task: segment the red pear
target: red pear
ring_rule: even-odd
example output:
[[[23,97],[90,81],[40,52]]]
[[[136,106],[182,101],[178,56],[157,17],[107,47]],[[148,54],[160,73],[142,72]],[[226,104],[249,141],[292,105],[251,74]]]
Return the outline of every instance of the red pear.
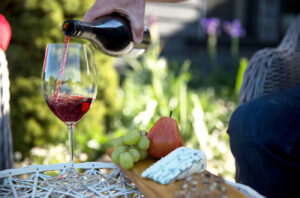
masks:
[[[147,135],[150,141],[150,145],[148,150],[148,154],[152,157],[158,159],[159,159],[165,156],[177,148],[182,146],[183,144],[182,138],[176,121],[175,119],[171,118],[172,112],[171,110],[170,117],[162,117],[156,122]]]

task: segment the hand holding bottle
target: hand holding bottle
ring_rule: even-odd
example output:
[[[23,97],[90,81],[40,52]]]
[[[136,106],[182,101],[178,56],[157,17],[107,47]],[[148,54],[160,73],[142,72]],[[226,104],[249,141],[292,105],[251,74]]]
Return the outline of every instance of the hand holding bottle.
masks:
[[[144,20],[145,4],[145,0],[108,0],[110,1],[104,0],[96,0],[96,1],[92,7],[87,11],[83,19],[84,22],[88,22],[90,23],[92,22],[96,19],[103,16],[111,14],[115,12],[119,13],[128,17],[128,19],[130,22],[131,29],[133,37],[133,41],[137,43],[141,43],[143,37],[144,29]]]
[[[133,41],[137,43],[141,43],[143,37],[144,27],[145,2],[146,0],[96,0],[96,1],[92,7],[88,10],[83,18],[83,21],[86,22],[91,23],[96,19],[100,17],[114,13],[119,13],[124,15],[128,17],[128,19],[130,22],[131,29],[133,37]],[[158,2],[166,2],[173,3],[183,1],[185,0],[147,0],[147,1]]]

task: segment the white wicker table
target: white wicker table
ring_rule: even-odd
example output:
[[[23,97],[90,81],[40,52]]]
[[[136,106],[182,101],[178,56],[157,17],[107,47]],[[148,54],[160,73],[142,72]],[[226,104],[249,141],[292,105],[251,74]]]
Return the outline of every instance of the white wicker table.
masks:
[[[143,196],[136,186],[130,182],[115,164],[104,162],[89,162],[85,163],[75,164],[75,168],[84,172],[87,174],[96,176],[99,180],[98,183],[82,187],[75,190],[71,189],[68,191],[63,191],[45,186],[45,180],[51,176],[47,175],[46,172],[53,171],[57,171],[61,174],[64,174],[68,167],[67,163],[48,165],[33,165],[15,169],[11,169],[0,171],[0,197],[66,197],[101,197],[105,198],[110,197],[135,197],[139,198]]]
[[[57,197],[61,198],[68,197],[93,197],[91,198],[99,197],[103,198],[118,197],[123,197],[127,198],[131,197],[138,198],[144,197],[134,184],[130,182],[115,164],[106,162],[87,162],[85,163],[74,164],[76,169],[90,175],[94,175],[99,179],[98,183],[81,187],[83,188],[71,189],[67,191],[63,191],[50,187],[46,187],[45,180],[52,176],[45,174],[50,171],[58,171],[58,174],[64,174],[68,167],[67,163],[48,165],[33,165],[15,169],[9,169],[0,171],[0,197],[16,197],[16,198],[20,197],[24,198],[29,197],[33,198],[36,197]],[[232,182],[225,180],[225,181],[246,195],[250,198],[265,198],[251,188],[242,184]]]

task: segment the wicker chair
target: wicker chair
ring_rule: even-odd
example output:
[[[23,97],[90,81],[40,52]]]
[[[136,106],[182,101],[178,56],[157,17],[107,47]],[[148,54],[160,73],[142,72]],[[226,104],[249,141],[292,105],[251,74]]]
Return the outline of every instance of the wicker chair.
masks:
[[[257,97],[279,91],[285,90],[294,86],[300,82],[300,13],[296,19],[291,25],[287,31],[281,43],[277,48],[267,48],[260,50],[253,55],[244,74],[243,80],[239,95],[239,103],[242,104],[247,102]]]

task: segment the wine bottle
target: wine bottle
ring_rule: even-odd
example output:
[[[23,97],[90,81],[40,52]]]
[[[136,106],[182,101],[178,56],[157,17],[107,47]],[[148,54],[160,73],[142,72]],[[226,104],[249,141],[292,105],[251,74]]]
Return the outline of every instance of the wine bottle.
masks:
[[[119,57],[123,56],[132,57],[136,57],[144,53],[151,44],[150,33],[147,27],[144,28],[144,35],[141,43],[133,42],[133,38],[129,22],[126,17],[116,14],[110,15],[99,18],[92,23],[88,23],[77,20],[70,19],[65,21],[62,26],[62,30],[66,36],[73,37],[82,38],[90,40],[95,45],[97,49],[108,55],[113,56]]]

